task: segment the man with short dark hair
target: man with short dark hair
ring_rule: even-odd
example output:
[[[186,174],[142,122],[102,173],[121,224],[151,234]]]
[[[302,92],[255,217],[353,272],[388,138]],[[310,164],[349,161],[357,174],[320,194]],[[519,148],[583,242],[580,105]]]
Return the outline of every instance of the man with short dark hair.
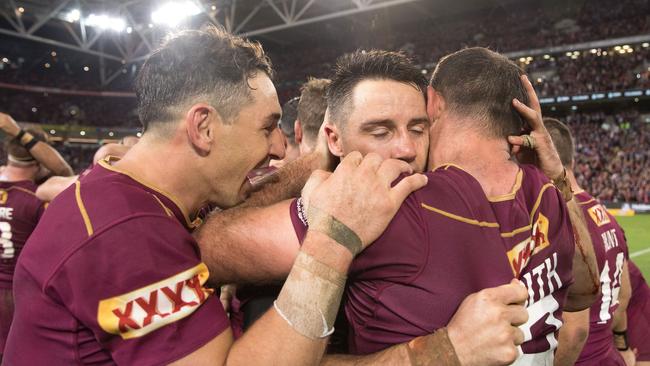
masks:
[[[6,142],[5,147],[7,154],[7,165],[0,176],[0,242],[1,246],[0,255],[0,361],[2,360],[6,342],[14,312],[14,303],[12,293],[12,285],[16,263],[27,239],[34,229],[45,209],[45,204],[35,196],[36,185],[35,180],[41,168],[39,162],[30,154],[29,145],[23,143],[21,138],[12,138]],[[46,140],[47,136],[42,130],[28,128],[22,131],[23,136],[29,134],[40,143]]]
[[[558,364],[595,365],[626,365],[625,360],[634,360],[634,355],[626,341],[627,319],[626,310],[630,297],[630,284],[628,266],[629,253],[623,230],[605,207],[580,187],[573,173],[575,150],[575,142],[569,127],[557,119],[545,118],[544,123],[551,136],[563,164],[567,171],[567,176],[573,190],[575,198],[583,212],[592,241],[597,261],[601,290],[601,294],[589,309],[574,313],[565,313],[565,326],[560,331],[560,343],[557,354]]]
[[[298,143],[301,155],[307,154],[313,151],[316,146],[317,137],[322,124],[327,106],[326,94],[330,80],[326,79],[310,78],[301,87],[301,93],[297,109],[297,117],[294,127],[296,144]]]
[[[585,280],[579,277],[573,286],[574,239],[568,211],[561,194],[536,166],[518,164],[513,161],[507,137],[521,133],[527,127],[512,106],[513,99],[528,105],[528,95],[521,82],[522,70],[503,56],[483,48],[470,48],[453,53],[440,60],[433,74],[428,92],[427,111],[432,121],[430,135],[428,185],[408,197],[389,226],[371,248],[358,257],[351,268],[346,295],[345,310],[350,326],[350,345],[352,354],[369,354],[409,340],[445,326],[462,299],[470,293],[508,282],[514,277],[525,283],[529,293],[527,304],[530,320],[520,328],[524,335],[517,340],[521,347],[517,364],[533,365],[551,361],[557,342],[553,334],[561,327],[562,309],[583,309],[591,305],[591,296],[585,296]],[[297,214],[293,221],[300,237],[308,223],[304,215]]]
[[[412,175],[392,187],[390,183],[400,174],[413,172],[407,163],[352,152],[330,176],[318,175],[310,180],[312,205],[319,211],[275,304],[243,338],[233,342],[228,320],[213,290],[205,286],[210,273],[190,232],[201,223],[196,213],[208,204],[226,208],[239,203],[251,194],[247,174],[281,152],[283,147],[273,139],[281,111],[271,77],[271,66],[260,45],[229,34],[216,28],[175,33],[143,63],[136,85],[140,118],[146,128],[141,139],[120,161],[105,160],[55,199],[29,240],[16,267],[15,282],[16,311],[7,346],[6,363],[13,365],[96,363],[101,364],[171,364],[178,365],[235,364],[318,364],[332,327],[351,260],[379,235],[406,196],[426,183],[422,175]],[[416,357],[429,356],[431,349],[413,350]],[[519,299],[520,293],[507,288],[500,291]],[[448,341],[441,340],[440,346],[452,347]]]

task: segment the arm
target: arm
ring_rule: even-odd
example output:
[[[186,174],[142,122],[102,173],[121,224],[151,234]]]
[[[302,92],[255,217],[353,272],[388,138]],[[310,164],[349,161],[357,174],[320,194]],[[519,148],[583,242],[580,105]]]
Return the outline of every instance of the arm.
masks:
[[[343,291],[346,273],[359,245],[361,249],[371,244],[383,231],[407,195],[426,184],[426,178],[421,175],[410,176],[391,188],[390,183],[401,173],[410,171],[408,164],[392,159],[383,163],[377,155],[371,154],[362,160],[360,153],[352,153],[341,163],[336,172],[315,187],[311,195],[312,208],[317,206],[319,214],[314,220],[298,256],[274,306],[239,340],[233,344],[231,333],[227,331],[193,353],[178,361],[176,365],[229,364],[249,364],[253,358],[259,364],[318,364],[322,358],[328,335],[331,331]]]
[[[564,306],[564,311],[578,311],[587,309],[591,306],[598,296],[600,287],[600,281],[598,275],[597,264],[592,242],[581,210],[578,206],[575,200],[571,200],[567,204],[569,214],[574,233],[576,247],[573,260],[573,267],[574,283],[569,287],[568,292],[567,300]]]
[[[62,176],[70,176],[74,174],[73,170],[58,152],[53,147],[46,143],[42,142],[38,142],[29,150],[30,154],[41,164],[55,175]],[[8,136],[15,137],[20,133],[21,129],[12,117],[4,113],[0,113],[0,127]],[[27,134],[21,139],[21,143],[27,143],[31,139],[31,135]]]
[[[74,176],[66,177],[56,176],[50,177],[47,181],[37,187],[36,196],[41,200],[46,202],[50,202],[60,193],[75,182],[79,178],[75,174]]]
[[[361,356],[343,355],[327,355],[321,363],[325,365],[357,366],[368,365],[439,365],[443,366],[454,365],[509,365],[518,357],[516,346],[523,342],[523,333],[516,327],[526,322],[528,315],[522,304],[527,297],[527,291],[516,279],[509,284],[483,290],[467,297],[461,304],[447,327],[441,329],[430,335],[418,337],[407,343],[394,346],[374,354]]]
[[[240,207],[253,207],[269,205],[287,199],[298,197],[303,187],[314,170],[325,168],[323,160],[318,152],[313,152],[302,157],[290,163],[284,167],[269,175],[256,184],[261,188],[252,194]]]
[[[554,366],[567,366],[574,365],[580,354],[585,344],[589,334],[589,319],[590,309],[586,309],[578,312],[564,312],[562,316],[564,324],[562,326],[559,333],[558,344],[554,360]]]
[[[528,78],[524,75],[521,79],[530,101],[530,107],[517,100],[513,100],[513,106],[528,123],[531,129],[529,135],[530,139],[525,139],[521,136],[508,136],[508,142],[513,145],[512,151],[520,162],[534,163],[550,178],[562,194],[567,203],[569,215],[575,237],[576,250],[573,261],[574,283],[569,289],[568,299],[563,310],[568,311],[578,311],[588,308],[597,297],[599,290],[599,279],[594,251],[584,218],[580,209],[573,198],[569,183],[566,177],[566,173],[550,135],[544,125],[539,101],[533,87]],[[533,140],[532,150],[527,142]]]
[[[289,212],[290,201],[286,200],[267,207],[255,207],[235,208],[211,214],[203,225],[195,232],[194,236],[199,244],[203,261],[208,266],[211,275],[212,285],[217,285],[229,283],[261,283],[284,279],[288,274],[300,248],[299,242],[292,225]]]
[[[629,276],[628,261],[626,260],[623,265],[623,269],[621,279],[621,286],[618,299],[619,304],[613,315],[612,329],[614,333],[614,339],[615,347],[619,350],[627,365],[632,366],[636,362],[633,350],[628,348],[626,336],[621,335],[617,335],[617,333],[623,333],[627,331],[627,309],[631,296],[631,285]],[[627,350],[621,350],[627,348]]]

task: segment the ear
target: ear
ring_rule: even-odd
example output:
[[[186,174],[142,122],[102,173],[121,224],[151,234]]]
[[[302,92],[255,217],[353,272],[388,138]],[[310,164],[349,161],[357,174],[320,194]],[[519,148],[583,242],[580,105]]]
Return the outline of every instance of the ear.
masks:
[[[296,144],[300,145],[302,141],[303,137],[303,133],[302,128],[300,121],[301,120],[296,119],[296,120],[294,123],[294,137]]]
[[[339,157],[343,157],[343,150],[341,136],[340,132],[337,126],[328,122],[324,122],[324,132],[326,136],[327,140],[328,147],[332,155]]]
[[[445,101],[441,94],[436,91],[432,86],[427,86],[427,113],[429,118],[432,122],[439,118],[442,114],[446,107]]]
[[[196,103],[188,111],[186,115],[185,125],[188,139],[195,151],[202,156],[208,155],[212,148],[215,138],[216,129],[223,124],[223,120],[216,110],[211,106],[205,103]]]

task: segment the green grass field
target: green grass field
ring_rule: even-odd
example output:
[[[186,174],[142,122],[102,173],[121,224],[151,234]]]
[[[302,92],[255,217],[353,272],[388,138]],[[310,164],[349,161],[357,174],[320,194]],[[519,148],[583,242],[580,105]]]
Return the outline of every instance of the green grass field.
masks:
[[[633,262],[635,262],[642,271],[646,279],[650,278],[650,214],[644,214],[628,217],[617,217],[616,219],[625,231],[626,236],[628,243],[630,256]]]

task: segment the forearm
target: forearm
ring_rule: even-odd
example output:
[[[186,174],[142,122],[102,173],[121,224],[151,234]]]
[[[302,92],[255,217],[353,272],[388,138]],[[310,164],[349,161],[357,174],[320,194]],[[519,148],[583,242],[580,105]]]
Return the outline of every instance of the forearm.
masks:
[[[75,175],[72,169],[69,165],[57,151],[50,145],[44,142],[39,142],[31,148],[30,153],[38,162],[57,176],[66,176],[64,177]]]
[[[430,335],[416,338],[407,343],[396,345],[382,351],[373,354],[361,356],[343,355],[329,355],[324,358],[321,365],[339,365],[343,366],[350,365],[360,366],[367,365],[440,366],[459,366],[460,362],[450,341],[444,328]]]
[[[569,312],[563,312],[564,323],[559,332],[558,345],[554,359],[554,366],[565,366],[574,365],[580,354],[588,337],[589,331],[589,309],[573,313]]]
[[[351,253],[324,234],[309,232],[302,249],[303,254],[316,261],[313,266],[305,262],[295,264],[281,291],[275,306],[256,322],[232,347],[228,356],[228,364],[250,364],[252,359],[257,364],[314,365],[320,362],[324,352],[328,337],[327,332],[331,329],[336,311],[339,307],[345,276],[352,259]],[[318,266],[325,266],[333,272],[323,274]],[[339,278],[333,282],[327,277],[333,274]],[[303,299],[309,299],[308,303]]]
[[[240,207],[247,207],[266,206],[284,200],[294,198],[299,196],[302,189],[312,172],[317,169],[321,168],[320,158],[316,153],[311,153],[294,161],[270,175],[264,178],[258,184],[261,188],[250,196]]]
[[[239,284],[260,284],[284,280],[288,274],[300,248],[299,243],[290,220],[289,211],[290,201],[284,201],[268,207],[235,208],[211,214],[206,221],[194,234],[201,250],[202,259],[210,271],[210,282],[212,286],[232,283]]]
[[[631,288],[629,276],[628,264],[627,259],[623,265],[623,269],[621,279],[621,287],[619,293],[619,305],[615,311],[613,315],[613,319],[612,328],[614,332],[622,332],[627,330],[627,309],[631,296]]]
[[[567,204],[570,219],[573,229],[575,240],[575,252],[573,260],[573,268],[574,282],[569,288],[569,292],[564,311],[579,311],[589,308],[599,293],[600,285],[595,254],[590,236],[582,213],[575,200],[571,200]]]

